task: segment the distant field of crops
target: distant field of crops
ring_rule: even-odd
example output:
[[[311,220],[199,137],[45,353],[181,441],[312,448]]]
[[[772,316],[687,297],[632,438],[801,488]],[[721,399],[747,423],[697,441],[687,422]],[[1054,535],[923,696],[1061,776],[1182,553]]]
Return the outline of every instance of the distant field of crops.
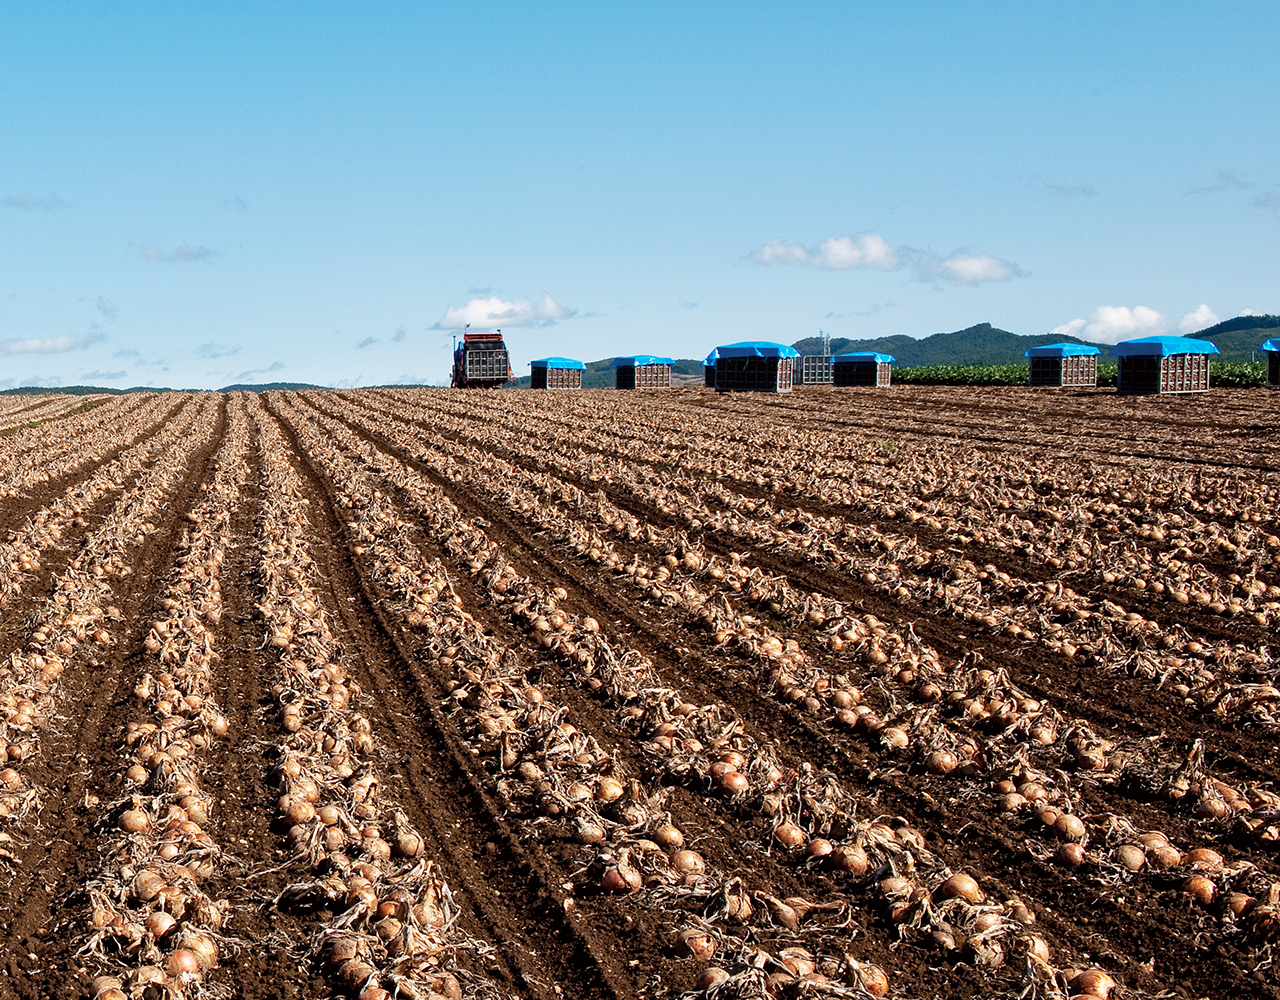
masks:
[[[893,371],[893,381],[902,384],[929,385],[1004,386],[1027,385],[1029,369],[1026,364],[972,366],[938,365],[898,368]],[[1211,385],[1238,388],[1258,388],[1266,385],[1266,362],[1212,362],[1210,368]],[[1113,362],[1101,362],[1098,366],[1098,387],[1115,387],[1118,364]]]

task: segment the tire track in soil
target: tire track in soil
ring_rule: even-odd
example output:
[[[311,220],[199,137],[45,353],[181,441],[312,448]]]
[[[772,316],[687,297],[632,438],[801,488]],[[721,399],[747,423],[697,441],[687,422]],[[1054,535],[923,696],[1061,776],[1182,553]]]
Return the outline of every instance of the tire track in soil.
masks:
[[[944,656],[956,660],[975,649],[994,667],[1004,668],[1019,686],[1064,711],[1124,737],[1141,738],[1158,732],[1188,748],[1198,738],[1211,734],[1205,760],[1210,768],[1241,781],[1280,783],[1280,766],[1272,765],[1271,741],[1266,734],[1235,728],[1229,722],[1191,710],[1169,690],[1157,689],[1150,680],[1061,662],[1052,654],[1022,645],[1010,637],[973,633],[959,619],[940,614],[913,599],[893,600],[852,576],[828,571],[797,557],[759,547],[740,538],[730,544],[714,531],[698,536],[708,550],[725,557],[749,544],[752,563],[768,574],[785,578],[793,587],[823,594],[890,622],[910,621],[920,638]],[[602,490],[612,503],[656,527],[688,530],[682,522],[615,484],[575,480],[557,471],[552,473],[589,493]],[[494,449],[494,453],[532,472],[551,472],[532,458],[506,449]],[[428,476],[427,468],[382,439],[366,438]],[[777,504],[778,500],[772,493],[732,479],[732,486],[745,494]],[[451,435],[408,416],[399,416],[398,421]],[[946,548],[938,539],[919,537],[923,545]],[[303,396],[319,411],[340,420],[314,399]],[[458,488],[448,480],[438,477],[431,480],[445,489]],[[493,447],[472,438],[468,443],[477,448]],[[808,644],[805,635],[796,633],[802,644]]]
[[[695,788],[667,785],[672,798],[669,804],[688,840],[716,870],[780,897],[795,895],[818,899],[847,898],[846,890],[832,874],[777,860],[760,845],[770,843],[771,822],[763,816],[725,812]],[[554,694],[556,703],[570,708],[575,726],[594,735],[606,750],[615,751],[631,772],[655,781],[652,764],[635,746],[639,738],[621,727],[617,711],[588,694],[554,661],[542,660],[527,635],[511,625],[487,593],[476,587],[469,575],[462,571],[450,575],[455,590],[463,597],[464,605],[502,645],[523,651],[529,681]],[[859,928],[859,940],[842,946],[863,961],[873,961],[928,993],[958,997],[987,994],[994,977],[971,975],[963,969],[934,960],[918,950],[897,951],[895,931],[876,915],[866,914],[870,919]],[[594,928],[608,927],[621,948],[659,958],[647,971],[666,983],[694,990],[695,963],[670,958],[670,943],[644,914],[634,914],[630,899],[579,891],[574,900]],[[567,873],[583,866],[581,848],[566,829],[545,828],[549,836],[541,845],[560,858],[561,868]],[[404,499],[400,509],[417,546],[448,565],[456,558],[422,533]],[[417,659],[436,675],[437,686],[445,680],[424,640],[401,633],[400,639],[418,650]],[[825,935],[821,928],[807,928],[807,943],[812,946]],[[848,901],[857,911],[863,901],[856,896]],[[382,488],[392,496],[398,491],[384,483]],[[365,584],[381,595],[378,584]],[[589,602],[578,609],[584,613],[591,609]]]
[[[1241,958],[1224,945],[1211,952],[1203,946],[1169,950],[1170,932],[1188,946],[1202,933],[1197,918],[1174,893],[1149,893],[1155,908],[1167,902],[1168,909],[1132,908],[1111,900],[1081,913],[1080,893],[1058,869],[1042,872],[1042,864],[1002,832],[1003,822],[990,811],[951,796],[942,780],[883,771],[866,762],[867,751],[818,728],[813,722],[754,689],[759,682],[732,662],[716,666],[685,648],[672,649],[670,624],[651,621],[638,606],[617,599],[608,580],[599,581],[516,523],[507,512],[464,485],[452,482],[366,427],[343,420],[355,433],[418,472],[448,496],[465,515],[484,518],[488,536],[499,544],[522,573],[554,577],[569,590],[568,608],[601,619],[606,634],[625,635],[636,649],[653,660],[661,675],[692,698],[719,701],[738,707],[745,719],[806,759],[824,762],[853,787],[876,788],[884,811],[902,816],[921,829],[954,834],[948,844],[961,869],[975,873],[985,885],[999,885],[1009,896],[1028,890],[1047,928],[1082,953],[1124,958],[1120,974],[1131,987],[1181,992],[1183,983],[1196,981],[1210,971],[1244,997],[1280,997],[1278,987],[1249,978],[1241,967]],[[1160,976],[1153,975],[1135,956],[1160,956]],[[513,548],[535,549],[538,557],[513,555]]]
[[[155,578],[167,573],[176,559],[183,523],[181,517],[195,505],[198,493],[226,427],[225,399],[211,440],[194,451],[169,503],[162,508],[168,516],[133,554],[133,573],[111,599],[122,611],[129,628],[93,667],[78,657],[62,674],[59,709],[67,714],[43,733],[40,752],[29,770],[31,782],[48,790],[49,796],[39,816],[41,834],[14,846],[13,877],[0,904],[0,954],[6,976],[0,977],[0,1000],[41,1000],[64,990],[53,986],[52,979],[78,978],[78,988],[89,986],[66,934],[53,928],[68,916],[60,902],[90,877],[100,862],[93,825],[101,819],[100,811],[89,804],[89,795],[108,802],[113,790],[103,784],[113,779],[120,761],[116,748],[132,704],[130,682],[146,668],[142,643],[151,618]]]
[[[503,819],[503,808],[484,790],[485,773],[437,706],[447,694],[424,670],[387,620],[368,589],[344,540],[346,532],[319,470],[312,466],[288,418],[281,416],[269,393],[263,401],[293,449],[291,459],[311,494],[312,527],[307,541],[328,585],[328,612],[351,654],[358,679],[378,708],[367,712],[377,725],[376,735],[388,757],[386,774],[407,793],[397,798],[418,831],[433,844],[426,855],[437,859],[472,932],[498,947],[498,963],[488,971],[507,981],[515,991],[538,1000],[621,1000],[638,995],[634,972],[616,959],[617,942],[597,940],[591,929],[567,920],[556,867]]]

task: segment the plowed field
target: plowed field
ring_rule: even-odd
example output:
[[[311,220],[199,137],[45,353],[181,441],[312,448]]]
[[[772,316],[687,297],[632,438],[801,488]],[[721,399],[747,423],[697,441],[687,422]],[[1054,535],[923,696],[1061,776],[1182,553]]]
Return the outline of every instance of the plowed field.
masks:
[[[0,997],[411,997],[546,1000],[814,997],[1280,997],[1280,761],[1276,638],[1280,616],[1280,395],[1239,389],[1164,399],[1032,390],[897,387],[886,390],[798,390],[788,396],[718,395],[706,390],[553,393],[410,390],[0,400]]]

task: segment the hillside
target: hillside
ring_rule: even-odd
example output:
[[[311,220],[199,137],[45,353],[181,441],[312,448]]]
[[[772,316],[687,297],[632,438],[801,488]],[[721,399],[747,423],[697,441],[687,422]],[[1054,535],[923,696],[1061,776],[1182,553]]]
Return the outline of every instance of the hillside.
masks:
[[[1280,336],[1280,316],[1265,315],[1261,316],[1241,316],[1230,319],[1192,335],[1194,338],[1209,340],[1218,346],[1223,361],[1245,361],[1265,357],[1257,353],[1263,341]]]
[[[1057,336],[1050,334],[1022,336],[994,327],[989,323],[981,323],[966,329],[950,333],[941,333],[918,339],[902,335],[866,340],[831,339],[832,352],[875,351],[894,355],[899,366],[910,367],[932,365],[980,365],[1021,363],[1026,348],[1060,342],[1089,343],[1078,338]],[[822,340],[815,337],[797,341],[793,346],[802,354],[821,354]],[[1106,345],[1098,344],[1101,349],[1106,352]]]
[[[1023,362],[1023,354],[1028,347],[1057,342],[1091,343],[1083,339],[1049,334],[1023,336],[996,328],[989,323],[982,323],[960,331],[935,334],[919,340],[902,335],[867,340],[831,339],[831,352],[876,351],[894,355],[899,366],[1016,364]],[[1250,361],[1262,342],[1277,335],[1280,324],[1280,316],[1238,316],[1194,334],[1194,338],[1208,340],[1217,345],[1224,361]],[[812,337],[795,342],[793,346],[802,354],[822,354],[822,338]],[[1110,345],[1094,344],[1107,356]]]
[[[261,384],[236,384],[223,387],[215,391],[222,392],[231,392],[240,391],[257,393],[276,390],[296,391],[324,389],[324,386],[297,382],[274,382]]]

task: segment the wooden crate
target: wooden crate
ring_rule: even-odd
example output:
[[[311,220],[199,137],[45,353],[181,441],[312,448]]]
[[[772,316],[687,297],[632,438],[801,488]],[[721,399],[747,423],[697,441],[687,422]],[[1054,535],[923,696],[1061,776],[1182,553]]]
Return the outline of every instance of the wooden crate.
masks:
[[[1183,393],[1207,391],[1209,387],[1209,356],[1205,354],[1179,354],[1162,357],[1151,355],[1133,355],[1119,358],[1117,389],[1121,393]]]
[[[888,387],[891,383],[891,364],[883,362],[865,361],[837,362],[833,364],[833,384],[838,387],[866,386],[877,387]]]
[[[1280,389],[1280,351],[1268,351],[1268,379],[1267,384],[1269,388],[1273,388]]]
[[[536,367],[531,369],[531,389],[581,389],[582,370],[574,368],[550,368]]]
[[[620,366],[616,369],[616,389],[671,388],[671,366],[666,364],[647,364],[636,366]]]
[[[704,365],[704,386],[714,388],[716,383],[715,377],[716,369],[715,365]]]
[[[1046,358],[1034,357],[1030,359],[1029,386],[1041,386],[1095,387],[1097,383],[1097,357],[1092,355],[1075,355],[1059,358]]]
[[[791,392],[794,367],[792,358],[733,357],[717,359],[715,371],[715,388],[717,392],[733,391]]]
[[[833,380],[831,355],[822,356],[803,356],[800,360],[798,384],[808,385],[813,384],[832,384]]]

